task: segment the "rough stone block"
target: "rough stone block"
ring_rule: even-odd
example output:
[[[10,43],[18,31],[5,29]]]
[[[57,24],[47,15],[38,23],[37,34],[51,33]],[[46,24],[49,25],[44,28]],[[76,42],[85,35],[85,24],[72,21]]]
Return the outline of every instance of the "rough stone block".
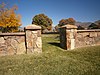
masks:
[[[37,36],[40,37],[41,37],[41,30],[38,30],[37,32]]]
[[[74,35],[72,31],[70,34],[70,39],[73,39],[74,37]]]
[[[41,49],[42,47],[42,42],[41,37],[38,37],[36,43],[37,47]]]
[[[25,54],[26,52],[25,42],[21,42],[23,43],[18,44],[17,54]]]
[[[97,32],[92,32],[88,35],[91,37],[97,37]]]
[[[89,37],[89,33],[88,32],[84,32],[80,34],[84,35],[82,36],[85,37]]]
[[[97,36],[100,37],[100,32],[99,33],[98,31]]]
[[[24,28],[27,30],[34,30],[39,29],[40,31],[41,27],[33,24],[31,25],[29,25]]]
[[[71,48],[71,40],[70,39],[65,41],[67,42],[66,44],[67,46],[66,45],[67,48],[65,49],[70,50]]]
[[[3,37],[0,37],[0,43],[5,43],[5,41]]]
[[[71,49],[74,49],[75,47],[75,39],[71,39]]]
[[[67,32],[66,35],[67,37],[65,39],[70,39],[71,35],[70,37],[70,32]],[[61,38],[63,39],[65,38]]]

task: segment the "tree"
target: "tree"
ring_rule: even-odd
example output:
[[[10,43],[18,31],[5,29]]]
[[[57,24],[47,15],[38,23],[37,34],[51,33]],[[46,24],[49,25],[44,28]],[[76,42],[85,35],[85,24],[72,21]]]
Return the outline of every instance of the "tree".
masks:
[[[32,20],[32,24],[34,24],[38,25],[42,27],[42,30],[46,30],[44,29],[51,30],[52,28],[52,23],[53,23],[51,19],[47,16],[44,14],[39,14],[35,16],[34,16]]]
[[[80,30],[84,30],[85,28],[79,25],[77,29]]]
[[[94,24],[98,24],[97,25],[100,30],[100,20],[98,20],[94,22],[96,23]]]
[[[96,23],[91,23],[93,24],[89,25],[88,29],[98,29],[98,25],[94,24]]]
[[[75,25],[75,21],[76,22],[73,18],[69,18],[67,19],[61,19],[59,22],[58,26],[61,26],[69,24],[71,25]]]
[[[59,28],[61,27],[57,25],[55,27],[55,31],[59,32],[61,30]]]
[[[18,6],[14,6],[11,8],[6,8],[6,6],[3,2],[0,6],[0,23],[1,31],[4,32],[14,32],[18,31],[18,27],[21,26],[21,22],[20,24],[21,20],[20,19],[20,15],[16,15],[15,10],[19,9],[16,7]]]

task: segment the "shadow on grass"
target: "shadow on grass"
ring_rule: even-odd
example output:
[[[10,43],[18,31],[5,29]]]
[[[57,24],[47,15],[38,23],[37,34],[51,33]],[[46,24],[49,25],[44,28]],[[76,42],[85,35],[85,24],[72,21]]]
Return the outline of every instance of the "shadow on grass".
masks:
[[[50,43],[47,43],[55,46],[60,47],[60,43],[54,42],[48,42]]]

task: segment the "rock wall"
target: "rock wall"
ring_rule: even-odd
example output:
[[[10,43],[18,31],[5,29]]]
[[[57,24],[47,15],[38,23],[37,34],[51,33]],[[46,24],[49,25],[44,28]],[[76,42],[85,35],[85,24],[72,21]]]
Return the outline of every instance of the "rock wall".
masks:
[[[42,46],[41,33],[41,29],[40,31],[41,27],[32,25],[29,26],[27,26],[26,29],[26,39],[27,49],[27,53],[41,53],[42,51]],[[30,30],[30,28],[31,28],[31,29]]]
[[[60,46],[64,49],[68,50],[76,48],[75,47],[75,38],[77,31],[77,26],[73,25],[65,25],[61,27],[60,30]]]
[[[68,50],[69,50],[80,47],[91,46],[96,45],[100,45],[100,29],[92,30],[77,30],[77,27],[74,25],[65,25],[61,27],[60,30],[60,46],[65,49]]]
[[[42,47],[41,32],[41,27],[34,25],[30,25],[26,27],[25,28],[25,32],[21,33],[23,32],[19,33],[0,33],[0,56],[10,55],[21,54],[30,53],[34,53],[34,52],[38,53],[42,52]]]
[[[66,45],[67,47],[66,42],[66,28],[60,28],[60,45],[63,49],[67,49],[67,48]]]
[[[22,54],[26,52],[25,41],[25,34],[24,33],[18,34],[20,33],[15,34],[17,33],[13,34],[15,33],[9,33],[11,34],[7,33],[2,33],[0,36],[0,55],[11,55],[18,54]]]
[[[79,47],[91,46],[96,45],[100,45],[100,30],[80,30],[78,31],[77,32],[77,33],[75,41],[75,46],[76,48]]]

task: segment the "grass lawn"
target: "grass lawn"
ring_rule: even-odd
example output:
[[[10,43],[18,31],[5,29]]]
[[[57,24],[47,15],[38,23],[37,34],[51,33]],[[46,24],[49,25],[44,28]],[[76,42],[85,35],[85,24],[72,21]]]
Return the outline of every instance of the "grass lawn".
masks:
[[[58,46],[60,46],[59,41],[60,40],[56,37],[59,35],[55,34],[50,35],[52,34],[43,35],[45,34],[42,35],[43,45],[43,53],[39,54],[30,54],[32,55],[26,54],[20,55],[8,56],[4,56],[0,57],[0,75],[100,75],[100,46],[96,46],[80,48],[72,50],[63,50],[63,49]]]

